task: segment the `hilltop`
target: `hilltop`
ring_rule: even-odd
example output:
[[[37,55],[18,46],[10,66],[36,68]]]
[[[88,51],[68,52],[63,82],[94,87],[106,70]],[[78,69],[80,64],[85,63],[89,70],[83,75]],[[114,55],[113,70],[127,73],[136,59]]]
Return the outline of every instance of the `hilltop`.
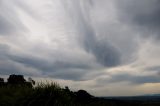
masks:
[[[87,92],[88,91],[83,90],[79,90],[75,92],[71,91],[67,86],[64,88],[60,87],[57,83],[43,84],[45,83],[38,83],[37,85],[33,85],[35,84],[35,81],[30,78],[27,82],[22,75],[10,75],[8,79],[8,82],[4,82],[3,78],[0,78],[0,106],[159,106],[160,104],[160,98],[156,98],[158,99],[155,101],[152,100],[155,98],[149,99],[145,99],[142,97],[141,99],[143,100],[137,100],[134,98],[117,98],[99,98],[92,95]]]

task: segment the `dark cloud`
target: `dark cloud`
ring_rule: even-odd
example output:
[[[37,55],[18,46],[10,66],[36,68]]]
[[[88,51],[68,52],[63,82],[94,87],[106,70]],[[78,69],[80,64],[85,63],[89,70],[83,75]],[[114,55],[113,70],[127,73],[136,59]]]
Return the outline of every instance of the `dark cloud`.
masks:
[[[148,34],[142,34],[145,36],[154,36],[159,38],[160,36],[159,37],[160,19],[160,1],[158,0],[137,0],[139,1],[131,0],[120,0],[122,1],[117,1],[117,5],[119,10],[118,12],[120,20],[124,22],[125,23],[129,23],[131,26],[136,28],[137,27],[139,31],[144,32],[148,32]]]
[[[104,40],[98,40],[98,39],[95,35],[95,33],[91,26],[87,25],[84,26],[85,29],[82,31],[85,32],[83,38],[84,48],[85,48],[87,52],[91,53],[96,57],[97,61],[98,62],[103,65],[109,67],[115,66],[120,64],[120,56],[121,56],[118,50],[116,50],[116,48],[110,44],[109,44],[107,40],[105,38],[105,42]],[[87,23],[86,21],[85,25]]]
[[[49,77],[52,77],[60,79],[77,80],[87,80],[83,78],[88,72],[87,70],[89,70],[93,68],[90,64],[88,64],[81,62],[74,62],[70,60],[64,60],[63,58],[59,60],[53,58],[47,59],[45,59],[38,57],[25,54],[23,54],[15,52],[12,51],[9,46],[2,44],[0,46],[0,73],[5,75],[13,73],[18,74],[24,74],[25,72],[25,75],[33,75],[33,73],[30,74],[29,70],[38,70],[39,73],[37,74],[41,74],[40,73]]]
[[[70,13],[70,14],[74,21],[74,23],[73,23],[76,27],[79,33],[79,37],[78,38],[84,49],[89,53],[93,54],[95,57],[98,63],[106,67],[111,67],[115,66],[120,65],[121,61],[121,59],[120,61],[121,56],[120,52],[113,46],[109,43],[107,39],[101,40],[98,39],[101,38],[101,35],[96,35],[96,33],[93,26],[91,20],[93,19],[90,16],[89,10],[91,10],[93,6],[94,3],[90,1],[86,1],[85,3],[81,2],[74,2],[73,9],[71,10],[66,7],[68,11],[66,12]],[[80,4],[82,3],[83,5]],[[68,5],[70,4],[65,4]],[[82,11],[85,10],[87,11]]]
[[[39,58],[38,58],[31,56],[24,55],[22,56],[15,56],[12,55],[8,56],[8,58],[14,61],[25,65],[29,67],[38,68],[36,69],[42,70],[46,72],[49,71],[49,72],[52,71],[57,71],[63,69],[67,69],[65,70],[73,68],[82,69],[87,69],[91,68],[88,64],[78,63],[73,63],[69,60],[65,61],[61,60],[60,61],[56,60],[47,60]]]
[[[87,77],[84,77],[94,68],[89,64],[91,63],[87,63],[72,61],[72,59],[66,59],[60,58],[60,60],[54,59],[55,58],[46,59],[39,57],[34,56],[20,53],[16,51],[17,52],[12,51],[10,47],[8,45],[2,44],[0,46],[0,73],[4,75],[13,74],[11,73],[18,74],[23,74],[32,76],[33,75],[39,74],[45,76],[51,77],[59,79],[63,79],[79,81],[91,79]],[[33,70],[38,70],[38,73],[33,74],[34,72],[33,73],[29,72]]]
[[[120,57],[121,56],[118,50],[117,50],[112,46],[108,43],[103,41],[100,41],[93,39],[91,42],[90,39],[85,39],[87,44],[86,49],[88,52],[93,53],[96,58],[98,62],[105,66],[110,67],[116,66],[121,64]]]
[[[5,44],[0,44],[0,73],[1,75],[16,74],[21,74],[30,75],[34,75],[34,71],[33,73],[28,72],[28,69],[26,68],[21,64],[16,64],[14,61],[10,60],[10,58],[9,57],[12,52],[11,53],[11,49],[10,46],[9,46]],[[30,70],[32,71],[31,68]]]
[[[32,75],[27,73],[23,72],[25,71],[25,69],[21,70],[23,69],[19,69],[21,68],[15,65],[17,64],[13,64],[15,63],[11,61],[5,59],[4,61],[3,58],[0,62],[0,74],[3,75],[16,74],[24,74],[25,73],[25,75]]]

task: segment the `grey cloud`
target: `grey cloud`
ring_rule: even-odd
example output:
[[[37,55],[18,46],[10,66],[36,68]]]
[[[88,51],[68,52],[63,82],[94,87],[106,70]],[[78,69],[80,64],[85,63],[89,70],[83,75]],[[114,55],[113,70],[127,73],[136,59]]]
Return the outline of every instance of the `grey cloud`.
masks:
[[[26,28],[20,20],[17,11],[16,13],[15,4],[13,2],[6,0],[2,0],[0,6],[0,34],[3,35],[11,35],[19,32],[23,30],[23,31],[27,30]]]
[[[51,60],[54,58],[52,58],[45,60],[34,56],[21,54],[19,52],[18,54],[10,50],[10,47],[6,45],[2,44],[0,46],[0,73],[4,75],[15,73],[13,74],[20,74],[31,75],[30,72],[26,72],[29,70],[34,69],[39,71],[39,75],[40,73],[49,77],[52,77],[60,79],[77,80],[84,80],[84,78],[83,78],[88,71],[86,71],[92,68],[89,64],[77,63],[72,62],[69,60],[67,60],[63,61],[63,59],[59,60]],[[23,67],[25,68],[22,68]]]
[[[156,77],[155,75],[141,76],[137,76],[125,74],[123,75],[121,75],[113,76],[113,80],[111,81],[115,82],[119,81],[117,82],[126,81],[137,84],[150,83],[156,83],[160,82],[160,80],[158,76]]]
[[[143,70],[149,71],[152,71],[160,73],[160,66],[153,66],[151,67],[147,67]]]
[[[89,10],[93,9],[91,7],[93,6],[93,2],[87,1],[85,3],[77,1],[73,3],[75,4],[73,5],[72,5],[74,9],[70,10],[71,9],[67,9],[74,21],[74,25],[75,25],[79,33],[79,35],[78,40],[79,38],[81,42],[80,42],[84,48],[88,53],[92,53],[95,57],[96,58],[98,63],[103,65],[104,66],[111,67],[119,65],[121,60],[120,59],[120,52],[105,39],[101,41],[97,40],[100,38],[97,38],[102,36],[100,35],[96,35],[96,32],[95,32],[91,22],[91,19],[89,11]],[[85,12],[82,10],[86,10]],[[83,3],[83,5],[80,4]],[[67,5],[69,5],[68,3]]]
[[[48,70],[49,69],[49,65],[50,65],[48,62],[38,58],[36,58],[32,56],[27,56],[23,55],[23,56],[12,55],[7,56],[10,57],[8,58],[15,62],[17,62],[23,64],[28,67],[32,67],[36,68],[40,70]]]
[[[69,18],[71,23],[71,27],[74,27],[75,35],[77,37],[76,41],[75,41],[78,45],[76,49],[80,49],[88,55],[94,56],[94,59],[86,60],[86,58],[81,55],[75,53],[74,56],[68,52],[65,52],[63,46],[59,46],[59,42],[55,42],[55,44],[58,49],[54,50],[52,46],[52,42],[43,42],[43,38],[37,38],[38,34],[28,39],[30,40],[26,42],[24,38],[24,43],[28,43],[23,46],[19,46],[23,41],[16,44],[12,41],[5,42],[10,44],[14,43],[14,47],[19,49],[21,51],[11,50],[9,46],[5,45],[0,45],[0,72],[3,74],[20,73],[25,74],[31,74],[38,71],[37,75],[40,74],[59,79],[63,79],[79,81],[90,80],[106,74],[102,71],[98,71],[102,68],[107,67],[111,68],[119,65],[123,65],[126,63],[131,64],[127,60],[138,52],[138,46],[137,42],[137,37],[135,37],[137,33],[132,27],[137,26],[143,30],[147,29],[159,32],[158,30],[160,21],[159,20],[159,16],[158,14],[160,5],[154,0],[153,1],[145,0],[138,1],[132,0],[117,0],[118,5],[117,10],[119,13],[115,13],[120,20],[116,20],[115,16],[115,20],[110,19],[109,15],[104,16],[105,14],[109,14],[105,4],[107,0],[102,0],[100,4],[96,4],[100,1],[92,0],[82,1],[66,0],[61,0],[62,5],[65,6],[66,13],[62,19]],[[9,3],[11,4],[6,4],[9,2],[0,1],[0,34],[5,35],[9,35],[14,34],[18,31],[23,30],[24,26],[19,17],[17,11],[14,7],[17,7],[25,12],[30,16],[34,17],[38,16],[40,19],[41,11],[37,16],[29,6],[18,0],[14,2]],[[104,87],[108,83],[116,83],[126,81],[133,83],[131,84],[153,83],[160,82],[159,77],[151,75],[145,76],[137,76],[126,74],[117,75],[109,76],[105,79],[99,79],[98,82],[103,84]],[[49,33],[54,29],[48,29],[45,19],[41,24],[48,30],[43,31],[45,35]],[[91,10],[96,10],[99,9],[98,11],[103,10],[102,14],[96,14],[96,12]],[[150,70],[158,70],[160,67],[154,67]],[[51,9],[48,7],[45,15],[52,12],[47,10]],[[56,54],[59,54],[59,51],[62,52],[58,59]],[[48,35],[47,41],[53,35]],[[73,48],[67,47],[65,45],[65,49],[71,49]],[[103,19],[98,20],[99,17],[104,17]],[[34,70],[33,73],[30,73],[29,70]],[[71,33],[66,33],[64,32],[64,36]],[[72,44],[69,37],[68,42]],[[108,22],[107,17],[108,17],[111,22]],[[20,51],[25,52],[30,52],[25,54]],[[79,60],[81,57],[84,61]],[[54,18],[52,23],[50,24],[54,24]],[[37,57],[36,53],[40,53]],[[94,18],[92,13],[96,16]],[[55,30],[58,31],[62,31],[64,30]],[[114,23],[113,21],[119,21]],[[7,38],[3,37],[7,41]],[[34,42],[33,46],[31,42]],[[90,63],[94,61],[94,64]],[[57,16],[52,16],[52,18]],[[63,25],[59,27],[64,27]],[[33,51],[32,47],[35,49]],[[43,57],[44,53],[46,55]],[[58,13],[57,15],[62,14]],[[52,37],[59,36],[57,35]],[[27,48],[24,47],[27,45]],[[34,44],[36,44],[36,48]],[[75,58],[77,56],[79,58]]]
[[[105,66],[111,67],[114,66],[122,64],[120,62],[120,56],[121,56],[118,50],[117,51],[114,47],[107,43],[96,41],[97,42],[92,41],[90,42],[88,43],[90,43],[90,47],[87,48],[87,52],[88,51],[94,54],[95,55],[98,62]]]
[[[125,74],[111,75],[109,79],[101,79],[101,78],[96,80],[98,81],[96,82],[104,84],[107,83],[111,83],[126,82],[126,81],[129,82],[131,84],[137,84],[152,83],[159,83],[160,81],[160,79],[158,75],[156,75],[158,76],[154,75],[140,76],[127,74],[123,73]]]
[[[10,59],[9,57],[12,52],[10,49],[11,49],[8,45],[4,44],[0,44],[0,73],[1,75],[16,74],[22,74],[29,75],[31,76],[37,74],[37,75],[39,74],[40,76],[40,72],[34,72],[35,71],[28,68],[24,67],[23,64],[18,64]],[[32,72],[30,71],[34,71]]]
[[[9,51],[8,46],[5,46],[1,45],[0,48],[1,57],[6,57],[1,61],[6,61],[4,64],[6,65],[0,64],[2,74],[19,73],[24,73],[24,70],[31,70],[29,69],[39,70],[40,73],[49,77],[60,78],[60,79],[77,80],[84,80],[84,78],[83,77],[90,71],[86,71],[92,69],[92,65],[91,67],[90,64],[83,63],[79,62],[76,62],[76,63],[69,60],[63,60],[63,58],[62,58],[59,60],[53,58],[47,59],[43,59],[39,57],[17,53],[12,53],[12,51]],[[26,67],[23,69],[18,67],[14,64],[22,65],[20,66]],[[30,74],[26,72],[25,74]]]
[[[90,53],[91,53],[96,57],[97,61],[98,62],[103,65],[109,67],[115,66],[120,64],[120,56],[121,56],[119,52],[115,47],[108,43],[108,42],[105,38],[105,42],[104,40],[98,40],[98,39],[95,35],[95,33],[91,26],[87,25],[85,25],[88,22],[85,22],[83,27],[84,28],[86,29],[83,29],[84,35],[83,41],[85,50]]]
[[[64,55],[63,57],[59,57],[59,59],[55,58],[53,58],[57,56],[53,54],[54,51],[50,51],[52,52],[53,55],[50,55],[53,57],[46,56],[49,58],[43,58],[43,57],[42,53],[42,58],[40,57],[35,56],[35,54],[31,55],[33,54],[28,55],[27,52],[29,51],[26,51],[26,53],[22,53],[19,51],[14,50],[10,45],[5,45],[1,44],[0,47],[0,56],[1,60],[0,69],[1,74],[21,73],[27,74],[29,70],[39,70],[39,73],[42,73],[48,76],[53,76],[57,78],[61,78],[75,80],[73,79],[81,80],[84,75],[89,72],[87,70],[91,69],[94,68],[88,63],[82,62],[72,58],[71,54],[66,55],[71,57],[67,58],[62,58],[66,56]],[[21,21],[16,8],[21,9],[31,15],[32,14],[31,10],[28,10],[28,7],[23,7],[25,4],[17,0],[16,0],[12,2],[5,0],[1,1],[0,8],[1,12],[0,13],[0,34],[2,35],[15,35],[14,38],[15,41],[16,39],[19,34],[16,36],[17,31],[21,31],[24,32],[23,28],[25,27]],[[76,70],[82,69],[80,70],[86,70],[85,72],[83,73],[79,71],[73,71],[73,69]],[[13,42],[15,47],[20,47],[17,45],[11,40],[11,45]],[[25,47],[20,49],[25,50],[26,50]],[[51,52],[49,51],[45,49],[46,52]],[[52,72],[55,75],[51,75]],[[69,60],[64,60],[66,59],[71,59]],[[44,48],[45,48],[45,46],[41,47]],[[39,49],[39,47],[35,48],[38,49]],[[23,36],[23,35],[24,34],[20,35]],[[30,51],[31,53],[33,52],[31,51]],[[62,51],[64,50],[59,50]],[[73,60],[75,61],[70,61]],[[68,73],[67,75],[65,74]],[[4,37],[5,40],[5,36]]]
[[[63,61],[63,59],[59,60],[61,61],[57,60],[54,60],[50,59],[46,60],[38,58],[31,56],[24,56],[26,55],[20,56],[15,56],[12,55],[8,56],[10,59],[14,61],[25,65],[29,67],[33,67],[39,69],[39,70],[50,71],[57,71],[61,69],[67,69],[74,68],[87,69],[91,68],[88,64],[78,63],[71,63],[70,60]]]
[[[85,77],[85,74],[89,72],[89,71],[81,69],[71,68],[73,69],[61,69],[57,71],[53,72],[52,71],[52,75],[50,72],[50,77],[61,79],[69,80],[80,81],[84,81],[89,79]]]
[[[9,74],[24,74],[25,73],[25,75],[29,75],[27,72],[25,73],[25,69],[22,70],[22,69],[20,69],[20,67],[17,66],[14,62],[5,59],[5,60],[3,59],[0,61],[0,73],[1,75],[9,75]],[[31,74],[30,75],[31,75]]]
[[[154,66],[146,68],[146,70],[155,71],[160,71],[160,66]]]
[[[4,57],[8,52],[10,48],[9,46],[4,44],[0,44],[0,57]]]
[[[120,1],[116,0],[119,11],[118,10],[119,14],[120,20],[124,22],[124,23],[128,23],[132,26],[138,27],[139,31],[146,32],[146,31],[151,34],[142,34],[145,35],[145,36],[148,35],[154,36],[159,38],[160,18],[160,1],[158,0],[137,0],[139,1],[131,0],[122,0]]]
[[[1,35],[5,35],[9,34],[14,30],[12,28],[14,27],[11,25],[10,24],[4,17],[0,16],[0,33]]]

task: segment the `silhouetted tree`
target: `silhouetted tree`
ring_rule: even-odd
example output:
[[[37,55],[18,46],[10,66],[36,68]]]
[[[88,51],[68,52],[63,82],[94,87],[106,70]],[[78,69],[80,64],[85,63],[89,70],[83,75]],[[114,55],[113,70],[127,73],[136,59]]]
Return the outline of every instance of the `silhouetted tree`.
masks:
[[[75,93],[77,101],[78,102],[86,103],[87,102],[91,102],[89,101],[93,99],[90,99],[94,97],[88,93],[88,92],[84,90],[80,90],[76,92]]]
[[[64,90],[67,92],[70,92],[68,85],[67,87],[66,85]]]
[[[10,75],[8,79],[6,80],[8,80],[8,84],[24,84],[26,81],[23,76],[24,75],[16,75],[12,74],[14,75]]]
[[[0,87],[4,85],[4,79],[2,78],[0,78]]]
[[[29,82],[33,85],[35,85],[35,81],[30,77],[28,78],[28,82]]]
[[[3,78],[0,78],[0,83],[5,81],[4,80]]]
[[[78,90],[78,92],[76,92],[76,95],[79,97],[87,98],[91,98],[93,96],[91,95],[86,91],[84,90]]]

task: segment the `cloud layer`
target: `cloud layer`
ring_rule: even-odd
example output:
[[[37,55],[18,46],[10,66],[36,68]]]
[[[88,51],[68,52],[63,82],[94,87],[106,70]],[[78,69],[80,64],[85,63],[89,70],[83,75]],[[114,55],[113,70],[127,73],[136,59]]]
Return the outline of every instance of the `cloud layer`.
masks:
[[[160,8],[158,0],[142,0],[138,1],[132,0],[103,0],[99,1],[93,0],[82,1],[66,0],[26,0],[28,1],[15,0],[11,1],[7,0],[1,0],[0,5],[0,75],[8,75],[13,73],[18,74],[22,74],[35,77],[48,78],[56,80],[63,84],[67,84],[76,89],[83,88],[96,95],[106,96],[107,95],[131,95],[160,92],[159,90],[154,88],[156,86],[160,87],[160,78],[159,80],[160,72],[159,68],[160,66],[159,61],[160,57],[159,38],[160,16],[159,14]],[[146,86],[151,90],[146,91]],[[115,89],[121,87],[121,89]]]

